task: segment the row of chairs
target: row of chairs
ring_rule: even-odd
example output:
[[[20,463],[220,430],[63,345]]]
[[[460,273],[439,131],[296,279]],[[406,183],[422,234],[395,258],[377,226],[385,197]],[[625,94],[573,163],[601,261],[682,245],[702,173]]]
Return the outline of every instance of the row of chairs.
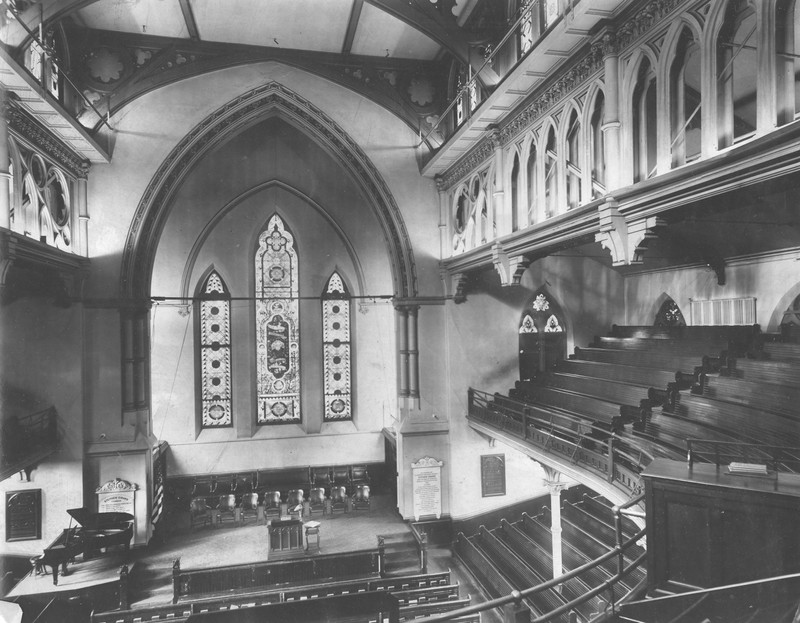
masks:
[[[345,486],[334,486],[328,496],[324,487],[311,488],[307,499],[302,489],[291,490],[283,501],[280,491],[268,491],[261,496],[256,492],[244,493],[240,500],[232,493],[220,495],[215,505],[209,504],[208,497],[193,497],[190,504],[190,522],[192,528],[210,524],[214,515],[218,523],[237,520],[237,516],[244,525],[249,517],[257,520],[259,515],[259,507],[263,507],[264,519],[279,518],[283,515],[283,504],[289,517],[302,519],[306,505],[311,516],[316,512],[324,514],[330,510],[331,514],[337,511],[347,512],[349,508],[356,510],[370,510],[370,485],[358,485],[349,497]]]
[[[225,476],[205,476],[195,478],[190,494],[192,498],[203,497],[217,497],[225,495],[234,494],[240,504],[244,495],[254,492],[266,493],[277,487],[270,487],[269,480],[263,483],[257,482],[261,477],[257,474],[240,474]],[[303,468],[304,473],[308,469],[308,477],[304,478],[312,488],[324,488],[328,489],[341,486],[353,489],[359,485],[370,485],[370,477],[366,465]]]

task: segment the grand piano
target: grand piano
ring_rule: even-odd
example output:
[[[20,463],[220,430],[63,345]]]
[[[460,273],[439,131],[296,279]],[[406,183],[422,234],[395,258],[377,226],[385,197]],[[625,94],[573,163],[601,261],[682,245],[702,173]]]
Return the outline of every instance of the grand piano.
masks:
[[[86,560],[99,555],[101,550],[121,545],[128,551],[133,534],[133,514],[121,512],[92,512],[85,508],[76,508],[66,510],[78,525],[73,528],[71,519],[68,528],[62,531],[61,535],[46,548],[38,564],[44,568],[52,566],[53,584],[58,585],[58,568],[61,564],[61,575],[68,575],[67,564],[80,554]]]

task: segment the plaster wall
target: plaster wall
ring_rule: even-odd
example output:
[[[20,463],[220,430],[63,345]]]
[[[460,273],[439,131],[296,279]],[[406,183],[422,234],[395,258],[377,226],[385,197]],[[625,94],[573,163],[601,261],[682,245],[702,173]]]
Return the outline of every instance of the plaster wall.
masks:
[[[24,298],[5,305],[0,316],[0,368],[3,387],[3,415],[24,416],[53,405],[57,410],[60,445],[56,453],[38,465],[31,473],[31,482],[22,481],[15,475],[0,482],[0,491],[5,504],[5,492],[32,489],[42,489],[42,539],[3,543],[4,552],[25,555],[38,553],[58,536],[71,520],[65,509],[83,506],[83,385],[82,381],[83,353],[81,342],[84,329],[83,311],[79,305],[65,309],[53,306],[51,300]],[[0,514],[0,538],[5,539],[5,511]]]
[[[614,322],[620,322],[624,315],[624,282],[619,274],[594,260],[561,256],[552,256],[533,263],[525,273],[519,286],[501,287],[498,275],[490,270],[470,278],[466,302],[458,305],[451,302],[440,308],[426,308],[423,314],[432,315],[439,309],[440,320],[421,324],[421,339],[421,365],[439,361],[444,351],[445,363],[438,375],[433,366],[422,374],[425,408],[446,415],[450,422],[452,478],[451,483],[451,513],[454,518],[464,518],[545,493],[544,473],[539,464],[518,451],[499,442],[494,446],[468,426],[466,419],[468,408],[468,389],[472,387],[487,392],[507,392],[519,377],[518,350],[518,328],[524,308],[541,288],[545,288],[548,296],[561,307],[568,336],[568,350],[588,343],[594,335],[605,333]],[[481,454],[505,454],[507,465],[507,492],[505,496],[480,498],[480,458]],[[443,337],[437,341],[432,333],[440,329]],[[438,393],[432,389],[437,380],[442,388]]]
[[[693,267],[651,272],[628,276],[625,282],[626,313],[625,322],[632,325],[651,325],[665,294],[671,297],[682,311],[687,324],[692,324],[690,313],[690,299],[700,300],[756,297],[757,322],[765,332],[778,332],[783,313],[800,292],[800,276],[797,265],[797,249],[788,252],[768,254],[729,261],[726,270],[726,285],[718,286],[716,274],[707,267]]]

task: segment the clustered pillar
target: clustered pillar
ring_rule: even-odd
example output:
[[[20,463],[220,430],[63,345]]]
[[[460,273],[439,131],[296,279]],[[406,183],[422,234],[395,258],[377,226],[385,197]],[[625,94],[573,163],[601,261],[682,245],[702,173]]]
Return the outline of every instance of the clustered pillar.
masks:
[[[419,307],[414,305],[401,305],[397,308],[398,362],[398,384],[400,397],[406,399],[411,407],[416,407],[419,402],[419,370],[418,359],[419,355],[417,322]]]

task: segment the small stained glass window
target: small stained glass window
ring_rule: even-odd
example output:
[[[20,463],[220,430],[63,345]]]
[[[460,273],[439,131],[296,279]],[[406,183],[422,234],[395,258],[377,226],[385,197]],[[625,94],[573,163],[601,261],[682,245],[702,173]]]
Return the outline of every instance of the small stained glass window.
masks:
[[[519,332],[520,334],[529,333],[536,333],[538,332],[536,328],[532,317],[526,313],[520,326]]]
[[[322,298],[324,389],[324,421],[352,420],[351,355],[351,339],[350,296],[339,274],[334,272],[329,280]]]
[[[231,344],[230,316],[231,312],[230,296],[218,272],[210,272],[201,290],[199,306],[199,331],[201,382],[201,408],[202,428],[228,427],[233,425],[232,410]]]
[[[673,299],[669,298],[664,301],[656,315],[654,326],[659,327],[670,327],[687,326],[683,316],[683,315],[678,306]]]
[[[554,314],[549,317],[545,326],[544,331],[546,333],[562,332],[563,330],[556,316]]]

